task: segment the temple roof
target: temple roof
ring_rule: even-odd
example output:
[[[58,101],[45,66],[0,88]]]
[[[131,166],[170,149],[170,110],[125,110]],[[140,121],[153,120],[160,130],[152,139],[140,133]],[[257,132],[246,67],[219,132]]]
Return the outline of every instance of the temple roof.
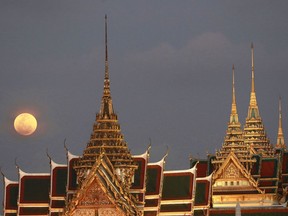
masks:
[[[100,109],[99,113],[96,116],[96,120],[93,126],[93,130],[89,141],[86,148],[83,153],[83,155],[78,162],[74,166],[77,171],[77,177],[87,175],[82,172],[91,168],[99,156],[101,149],[105,151],[106,155],[117,170],[117,167],[121,173],[127,176],[126,182],[130,186],[129,178],[133,176],[134,171],[137,167],[133,161],[131,154],[120,128],[120,124],[118,122],[118,118],[113,108],[111,93],[110,88],[110,83],[108,61],[107,34],[107,16],[105,16],[105,67],[104,86]],[[82,182],[81,178],[78,178],[79,182]],[[123,169],[127,170],[124,173]]]
[[[257,104],[255,88],[255,78],[254,57],[254,47],[252,43],[251,46],[252,69],[251,86],[250,99],[246,121],[244,128],[244,143],[255,149],[256,152],[263,155],[264,156],[269,156],[273,155],[275,151],[270,143],[269,139],[267,137],[262,120],[262,119],[259,113],[259,109]]]

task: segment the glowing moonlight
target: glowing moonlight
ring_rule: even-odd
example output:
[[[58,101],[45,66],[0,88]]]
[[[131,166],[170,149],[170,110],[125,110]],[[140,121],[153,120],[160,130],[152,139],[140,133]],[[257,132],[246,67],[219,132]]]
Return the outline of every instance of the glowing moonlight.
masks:
[[[34,133],[37,127],[37,122],[36,118],[32,115],[28,113],[22,113],[15,118],[14,123],[14,127],[17,132],[22,135],[26,136],[30,135]]]

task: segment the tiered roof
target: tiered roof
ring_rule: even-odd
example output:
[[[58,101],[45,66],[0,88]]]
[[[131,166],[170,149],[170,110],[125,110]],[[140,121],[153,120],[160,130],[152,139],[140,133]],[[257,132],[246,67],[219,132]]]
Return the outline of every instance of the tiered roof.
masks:
[[[254,48],[252,43],[251,45],[252,67],[251,91],[250,96],[250,100],[246,122],[244,128],[244,141],[247,146],[253,150],[250,151],[255,151],[255,153],[262,154],[265,158],[266,156],[268,157],[273,156],[275,152],[273,147],[270,143],[269,139],[267,137],[262,120],[262,119],[259,113],[259,110],[256,97],[255,86],[255,79],[254,56]]]
[[[113,107],[111,94],[110,89],[109,69],[108,64],[107,36],[107,16],[105,16],[105,68],[104,87],[103,94],[101,102],[101,107],[99,112],[96,116],[96,121],[93,126],[93,130],[89,141],[86,148],[83,153],[83,155],[74,167],[77,171],[78,180],[80,184],[86,177],[89,171],[101,153],[101,149],[104,150],[107,156],[117,171],[118,175],[122,182],[126,184],[128,189],[131,185],[132,177],[137,166],[133,161],[131,154],[123,135],[121,132],[120,126],[117,115],[114,111]]]
[[[224,142],[221,149],[220,150],[216,152],[216,158],[211,162],[215,165],[214,166],[215,169],[219,169],[222,164],[227,159],[228,155],[232,152],[236,155],[241,164],[249,171],[252,167],[253,163],[257,161],[251,157],[253,157],[253,153],[244,141],[243,132],[240,121],[239,121],[236,102],[235,87],[235,68],[233,64],[232,71],[232,103],[231,108],[230,119],[228,123],[228,127],[226,131],[226,135],[224,139]]]

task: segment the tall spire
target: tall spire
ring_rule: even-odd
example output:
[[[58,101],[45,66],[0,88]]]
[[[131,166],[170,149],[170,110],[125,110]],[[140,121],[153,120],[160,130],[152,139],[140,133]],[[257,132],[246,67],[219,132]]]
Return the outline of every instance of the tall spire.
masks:
[[[236,103],[235,82],[235,68],[233,64],[232,71],[232,100],[230,117],[230,121],[228,122],[228,126],[222,147],[218,152],[215,159],[212,162],[217,170],[229,155],[232,150],[237,156],[241,163],[246,167],[248,167],[247,156],[249,153],[247,150],[246,146],[244,144],[243,136],[243,132],[241,128],[241,123],[239,122]]]
[[[277,139],[276,148],[286,148],[285,142],[284,139],[282,124],[282,108],[281,97],[279,97],[279,117],[278,130],[278,134]]]
[[[256,97],[255,86],[255,75],[254,58],[254,47],[252,42],[251,44],[251,68],[252,66],[251,71],[251,85],[250,102],[250,107],[256,108],[258,112],[258,110]]]
[[[110,87],[109,69],[108,58],[108,44],[107,21],[107,15],[105,15],[105,68],[104,85],[104,89],[102,99],[101,106],[99,114],[100,119],[101,118],[113,118],[114,111],[113,107],[111,94]]]
[[[251,85],[250,100],[248,110],[248,114],[246,119],[246,123],[245,123],[243,136],[244,138],[244,142],[252,151],[256,150],[255,151],[260,153],[265,156],[270,156],[268,155],[273,154],[273,148],[266,134],[262,120],[259,113],[259,109],[257,104],[255,86],[255,77],[254,54],[254,47],[252,42],[251,44]]]
[[[236,103],[235,86],[235,68],[233,63],[232,70],[232,102],[230,118],[230,124],[233,123],[238,123],[238,116]]]
[[[251,92],[255,92],[255,82],[254,77],[255,73],[254,62],[254,47],[252,42],[251,45],[251,60],[252,74],[252,81],[251,88]]]
[[[107,15],[105,15],[105,79],[109,80],[109,74],[108,59],[108,41],[107,36],[108,38],[107,31]]]
[[[76,169],[78,182],[81,183],[86,177],[95,162],[104,151],[105,154],[109,159],[116,171],[120,181],[125,185],[125,187],[129,188],[132,182],[132,178],[135,170],[137,166],[134,162],[132,156],[122,133],[121,130],[117,115],[113,109],[112,100],[110,90],[110,84],[108,64],[108,59],[107,26],[107,16],[105,16],[105,67],[104,88],[103,95],[101,101],[101,105],[99,113],[97,113],[96,117],[96,121],[93,126],[93,130],[90,137],[90,140],[87,144],[86,148],[83,153],[83,156],[79,160],[74,166],[74,169]]]

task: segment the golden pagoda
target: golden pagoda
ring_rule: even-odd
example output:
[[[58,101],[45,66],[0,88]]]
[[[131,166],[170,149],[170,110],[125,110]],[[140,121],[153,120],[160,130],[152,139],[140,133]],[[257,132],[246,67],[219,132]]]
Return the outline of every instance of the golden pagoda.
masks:
[[[276,146],[274,146],[278,149],[286,149],[286,146],[284,138],[282,123],[282,108],[281,97],[279,97],[279,115],[278,128],[278,132]]]
[[[252,43],[251,45],[252,67],[251,90],[250,97],[250,101],[248,110],[248,114],[246,118],[246,122],[244,126],[244,135],[243,133],[245,145],[246,144],[250,149],[251,147],[251,151],[255,153],[259,153],[265,157],[265,156],[269,156],[274,155],[275,151],[270,143],[269,139],[267,137],[262,120],[262,119],[259,113],[259,109],[257,103],[255,88],[255,79],[254,56],[254,48]]]
[[[107,16],[105,16],[105,68],[104,87],[100,110],[96,117],[96,121],[93,126],[93,130],[89,141],[86,148],[83,153],[83,155],[77,163],[75,163],[74,167],[77,173],[78,183],[80,184],[87,176],[92,167],[103,150],[109,159],[113,166],[116,170],[118,176],[122,183],[128,188],[131,186],[133,174],[137,166],[133,161],[131,154],[123,135],[121,132],[120,126],[117,115],[114,111],[113,107],[111,94],[110,89],[109,69],[108,62],[107,33]]]

